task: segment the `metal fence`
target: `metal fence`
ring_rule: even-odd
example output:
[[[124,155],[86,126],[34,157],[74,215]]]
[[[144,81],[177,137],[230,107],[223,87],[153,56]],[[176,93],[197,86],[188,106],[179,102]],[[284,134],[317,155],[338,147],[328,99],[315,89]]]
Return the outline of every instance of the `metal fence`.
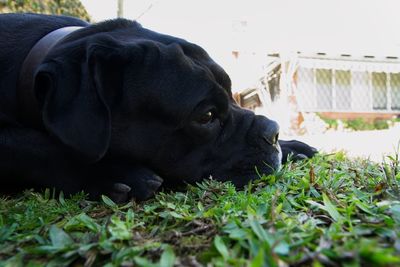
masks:
[[[311,58],[298,58],[296,70],[293,74],[292,82],[293,90],[296,97],[299,110],[309,112],[362,112],[385,113],[400,113],[400,62],[380,62],[366,61],[334,60]]]

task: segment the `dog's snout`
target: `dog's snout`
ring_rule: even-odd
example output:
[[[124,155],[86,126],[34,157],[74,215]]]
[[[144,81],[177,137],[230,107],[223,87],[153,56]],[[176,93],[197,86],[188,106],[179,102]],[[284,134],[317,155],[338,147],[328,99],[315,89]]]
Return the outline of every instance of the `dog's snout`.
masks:
[[[262,132],[260,133],[263,140],[270,145],[274,146],[275,145],[278,143],[279,135],[279,128],[278,124],[274,121],[268,120],[268,123]]]
[[[255,117],[251,127],[250,126],[248,138],[250,144],[254,144],[258,146],[262,146],[266,145],[275,146],[278,144],[279,134],[279,125],[274,121],[267,118],[263,116],[257,115]]]
[[[266,134],[261,137],[265,140],[263,141],[265,141],[270,145],[276,145],[278,141],[279,137],[279,133],[275,133],[277,134],[270,136],[267,132]]]

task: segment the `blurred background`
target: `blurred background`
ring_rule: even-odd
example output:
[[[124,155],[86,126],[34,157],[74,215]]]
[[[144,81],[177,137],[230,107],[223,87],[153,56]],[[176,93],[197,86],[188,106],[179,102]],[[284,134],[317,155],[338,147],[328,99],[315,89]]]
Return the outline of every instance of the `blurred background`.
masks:
[[[396,0],[283,0],[278,1],[262,0],[204,0],[200,1],[188,0],[60,0],[56,1],[42,0],[0,0],[0,12],[31,12],[72,15],[94,22],[120,17],[137,20],[145,27],[164,33],[180,37],[198,44],[208,51],[211,57],[224,68],[231,77],[235,99],[242,106],[277,120],[281,126],[282,139],[300,139],[326,152],[344,150],[351,156],[359,156],[381,161],[384,155],[398,153],[400,137],[400,17],[398,13],[400,2]]]

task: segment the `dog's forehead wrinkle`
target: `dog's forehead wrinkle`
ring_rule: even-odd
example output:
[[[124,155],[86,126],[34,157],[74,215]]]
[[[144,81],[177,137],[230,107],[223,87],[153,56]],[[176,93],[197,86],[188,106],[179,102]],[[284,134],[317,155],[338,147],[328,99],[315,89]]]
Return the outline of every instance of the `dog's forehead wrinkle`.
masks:
[[[221,88],[225,91],[229,93],[230,93],[231,88],[231,84],[229,76],[210,58],[206,59],[200,59],[188,57],[188,61],[189,59],[191,61],[193,65],[198,67],[204,72],[206,77],[213,81]]]
[[[195,63],[204,67],[211,72],[212,75],[219,84],[226,90],[231,91],[231,82],[228,74],[213,60],[203,48],[195,44],[188,42],[184,41],[184,42],[179,43],[185,55],[192,59]]]
[[[199,46],[185,41],[185,40],[177,39],[179,40],[174,42],[169,45],[170,49],[174,51],[177,58],[184,62],[190,67],[194,68],[198,67],[204,72],[209,79],[217,82],[223,89],[229,93],[231,92],[231,82],[229,77],[223,69],[210,58],[206,51]],[[174,54],[174,53],[170,53],[170,55]]]

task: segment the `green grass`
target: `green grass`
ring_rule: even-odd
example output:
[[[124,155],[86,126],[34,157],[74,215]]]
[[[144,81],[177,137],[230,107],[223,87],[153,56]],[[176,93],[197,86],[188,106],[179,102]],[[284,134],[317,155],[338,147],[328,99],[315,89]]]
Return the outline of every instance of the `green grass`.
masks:
[[[333,119],[325,118],[320,115],[319,116],[326,124],[328,129],[338,130],[339,126],[339,123],[342,123],[344,128],[349,129],[355,131],[362,131],[381,130],[388,129],[393,126],[397,123],[400,122],[400,118],[384,119],[374,119],[373,121],[369,121],[363,118],[349,119],[342,119],[344,120],[337,119]]]
[[[288,164],[276,174],[262,177],[242,191],[237,191],[231,184],[207,180],[195,186],[188,186],[187,191],[159,193],[154,199],[141,203],[131,202],[125,205],[117,205],[105,196],[101,202],[87,201],[83,193],[67,200],[63,195],[56,196],[49,190],[43,193],[26,192],[17,198],[4,198],[0,200],[0,266],[207,266],[400,266],[400,165],[398,156],[390,157],[383,163],[377,164],[364,160],[349,160],[342,152],[335,155],[321,155],[311,160]]]

